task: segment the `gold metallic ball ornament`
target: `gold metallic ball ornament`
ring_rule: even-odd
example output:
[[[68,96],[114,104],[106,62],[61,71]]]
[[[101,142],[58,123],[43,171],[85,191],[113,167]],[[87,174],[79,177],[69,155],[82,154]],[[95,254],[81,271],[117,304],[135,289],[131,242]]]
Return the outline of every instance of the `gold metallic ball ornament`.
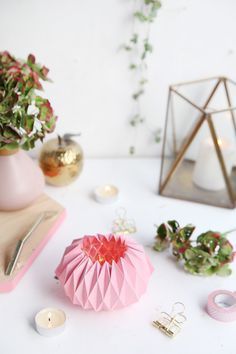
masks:
[[[56,186],[64,186],[69,184],[73,182],[80,174],[82,170],[83,166],[83,151],[81,147],[78,143],[71,139],[73,136],[77,136],[80,134],[66,134],[62,137],[58,136],[58,138],[52,139],[43,144],[39,160],[40,166],[44,174],[47,183]]]

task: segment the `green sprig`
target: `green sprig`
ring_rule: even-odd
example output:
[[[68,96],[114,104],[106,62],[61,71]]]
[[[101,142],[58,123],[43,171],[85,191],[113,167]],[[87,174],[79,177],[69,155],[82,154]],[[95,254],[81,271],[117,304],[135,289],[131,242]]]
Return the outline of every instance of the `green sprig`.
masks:
[[[226,235],[229,233],[222,233],[214,231],[208,231],[199,235],[195,241],[191,240],[191,237],[196,227],[190,224],[182,228],[177,221],[171,220],[166,223],[162,223],[157,229],[154,246],[154,250],[159,252],[163,251],[171,246],[172,248],[172,253],[176,258],[184,263],[184,269],[190,273],[196,275],[200,275],[207,276],[215,274],[222,276],[226,276],[230,275],[232,271],[229,267],[229,263],[233,262],[234,253],[232,244],[227,240]],[[230,230],[231,232],[236,230]]]
[[[144,116],[141,113],[141,105],[139,99],[145,93],[143,88],[148,82],[146,73],[147,69],[147,58],[153,51],[153,47],[149,40],[150,26],[155,20],[157,16],[159,10],[161,6],[161,2],[158,0],[139,0],[137,10],[133,14],[133,30],[130,38],[127,43],[122,46],[126,52],[129,52],[130,57],[132,60],[128,67],[132,72],[137,74],[138,81],[137,86],[135,91],[132,95],[132,99],[135,101],[137,116],[139,117]],[[133,127],[137,127],[138,123],[141,123],[148,120],[142,117],[142,120],[138,119],[133,119],[129,122]],[[160,128],[157,132],[154,133],[154,142],[159,143],[161,140]],[[135,147],[131,145],[130,150],[130,154],[135,154]],[[139,33],[135,29],[137,23],[138,23]]]

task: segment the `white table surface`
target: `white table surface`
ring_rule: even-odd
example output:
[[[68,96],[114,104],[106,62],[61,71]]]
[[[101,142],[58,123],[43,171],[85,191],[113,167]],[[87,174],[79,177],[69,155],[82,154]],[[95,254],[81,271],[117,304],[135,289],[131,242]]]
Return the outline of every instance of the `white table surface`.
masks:
[[[91,159],[85,161],[84,171],[78,180],[70,186],[61,188],[46,187],[46,192],[65,206],[67,210],[67,217],[63,224],[47,245],[15,290],[10,293],[0,294],[0,354],[28,354],[93,354],[126,354],[157,353],[178,354],[213,353],[236,354],[236,322],[226,323],[217,322],[207,315],[204,309],[208,293],[217,289],[236,290],[236,268],[233,264],[234,274],[227,278],[223,278],[216,276],[205,278],[190,275],[183,271],[182,267],[177,265],[168,253],[158,254],[151,249],[155,232],[154,224],[158,224],[169,219],[176,219],[183,225],[187,223],[195,224],[199,233],[209,229],[224,231],[236,226],[235,210],[224,209],[164,198],[157,195],[157,187],[159,175],[159,161],[155,159]],[[66,246],[74,239],[85,234],[102,233],[109,232],[117,207],[125,207],[129,217],[135,219],[138,231],[134,236],[136,240],[144,245],[155,269],[150,281],[147,293],[136,304],[118,311],[97,313],[84,311],[71,304],[64,295],[59,283],[54,278],[54,271]],[[68,316],[66,331],[58,337],[46,338],[39,335],[34,328],[34,316],[37,311],[48,306],[62,308]],[[151,325],[151,321],[157,318],[158,310],[168,311],[176,300],[185,303],[188,320],[183,326],[182,332],[174,339],[168,338]],[[111,182],[120,188],[120,201],[111,205],[102,205],[95,202],[91,196],[94,186]],[[232,234],[230,238],[235,246],[236,234]]]

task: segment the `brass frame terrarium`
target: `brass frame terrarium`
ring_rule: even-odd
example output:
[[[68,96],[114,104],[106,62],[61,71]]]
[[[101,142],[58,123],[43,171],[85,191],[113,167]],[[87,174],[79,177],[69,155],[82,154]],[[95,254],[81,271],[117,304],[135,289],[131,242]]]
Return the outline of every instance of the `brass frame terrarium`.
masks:
[[[235,166],[233,160],[230,168],[228,168],[228,155],[225,154],[224,147],[221,142],[222,135],[228,135],[227,139],[230,140],[232,153],[236,156],[236,150],[235,146],[236,122],[235,116],[236,104],[236,82],[224,77],[215,77],[172,85],[169,88],[165,128],[162,152],[161,171],[159,185],[159,195],[222,207],[231,208],[236,208],[236,157],[235,158]],[[197,152],[202,142],[200,139],[207,136],[210,141],[208,149],[215,155],[214,159],[214,167],[206,161],[206,168],[202,169],[201,173],[203,178],[207,168],[212,175],[210,183],[214,184],[215,180],[221,178],[224,185],[215,190],[210,188],[202,188],[196,185],[193,176],[195,167],[198,161]],[[207,159],[203,155],[201,159]]]

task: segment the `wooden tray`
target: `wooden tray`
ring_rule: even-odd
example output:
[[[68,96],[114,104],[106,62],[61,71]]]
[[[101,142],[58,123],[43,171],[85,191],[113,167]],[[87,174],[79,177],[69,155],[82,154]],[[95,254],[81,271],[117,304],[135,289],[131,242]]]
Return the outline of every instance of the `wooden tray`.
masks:
[[[27,271],[35,259],[57,229],[65,217],[65,209],[57,202],[46,195],[42,195],[36,202],[27,208],[18,211],[4,212],[0,212],[0,292],[7,292],[12,290],[17,284],[26,271]],[[8,263],[15,249],[18,240],[22,238],[43,211],[56,211],[56,215],[50,218],[45,220],[39,225],[25,244],[14,271],[9,277],[4,274]]]

